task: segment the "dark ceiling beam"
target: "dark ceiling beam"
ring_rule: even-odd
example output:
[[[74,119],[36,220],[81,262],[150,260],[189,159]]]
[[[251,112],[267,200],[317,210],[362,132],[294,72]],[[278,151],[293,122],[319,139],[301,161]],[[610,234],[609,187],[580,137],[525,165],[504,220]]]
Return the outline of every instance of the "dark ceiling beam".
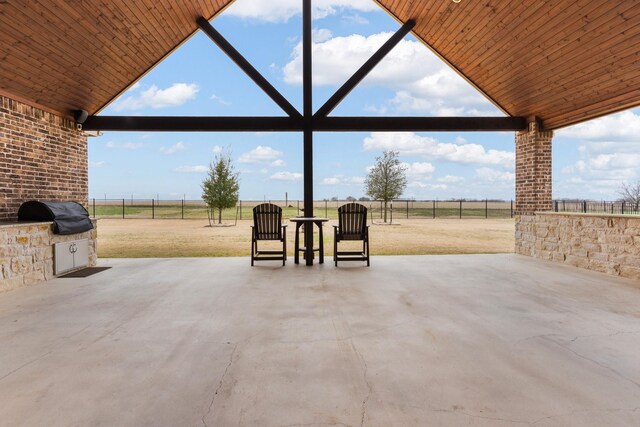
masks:
[[[527,129],[527,120],[523,117],[326,117],[314,119],[314,131],[351,132],[400,132],[404,131],[423,132],[478,131],[515,131]]]
[[[415,20],[408,20],[405,24],[366,61],[325,103],[314,115],[316,117],[325,117],[365,78],[386,55],[412,30],[415,25]]]
[[[264,78],[260,72],[256,69],[203,17],[199,17],[196,21],[201,30],[234,62],[283,110],[291,117],[302,117],[299,112],[279,91]]]
[[[405,131],[422,132],[475,131],[516,131],[526,129],[527,121],[524,117],[328,117],[314,118],[309,122],[302,118],[280,117],[197,117],[137,116],[90,116],[82,126],[84,130],[101,131],[155,131],[176,132],[180,131],[207,132],[303,132],[307,131],[340,132],[380,132],[391,131],[398,132]]]
[[[282,117],[199,117],[135,116],[90,116],[82,126],[83,130],[104,131],[134,131],[183,132],[297,132],[302,131],[302,118]]]

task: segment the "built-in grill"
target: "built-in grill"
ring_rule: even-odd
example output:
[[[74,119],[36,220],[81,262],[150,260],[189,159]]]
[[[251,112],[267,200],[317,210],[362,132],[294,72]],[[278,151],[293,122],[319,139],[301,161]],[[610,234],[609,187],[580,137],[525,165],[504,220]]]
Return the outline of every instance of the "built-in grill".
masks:
[[[54,225],[53,230],[54,234],[65,235],[79,233],[93,229],[93,225],[89,217],[89,213],[81,204],[71,201],[60,202],[50,201],[34,201],[23,202],[18,211],[18,219],[22,221],[52,221]]]

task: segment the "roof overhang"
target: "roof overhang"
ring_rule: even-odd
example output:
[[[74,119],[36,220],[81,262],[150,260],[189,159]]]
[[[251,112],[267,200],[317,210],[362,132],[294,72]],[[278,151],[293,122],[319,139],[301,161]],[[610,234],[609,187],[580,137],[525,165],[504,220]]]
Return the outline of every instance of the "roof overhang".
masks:
[[[640,105],[640,9],[634,0],[583,1],[565,0],[508,2],[500,0],[470,1],[426,0],[401,2],[392,0],[377,0],[381,6],[403,24],[412,18],[416,23],[412,33],[496,105],[511,116],[537,116],[548,129],[558,128],[613,112]],[[110,0],[97,7],[91,2],[70,2],[62,0],[32,0],[28,2],[10,0],[0,3],[0,93],[34,104],[66,116],[76,109],[83,109],[94,115],[183,43],[198,30],[197,17],[213,18],[232,1],[210,0],[176,2],[172,0]]]

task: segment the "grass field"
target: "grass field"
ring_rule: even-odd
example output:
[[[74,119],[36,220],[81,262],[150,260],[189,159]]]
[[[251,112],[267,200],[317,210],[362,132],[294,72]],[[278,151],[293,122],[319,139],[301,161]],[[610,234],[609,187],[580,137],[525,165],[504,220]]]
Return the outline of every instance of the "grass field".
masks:
[[[143,219],[100,219],[98,223],[98,257],[124,257],[128,258],[149,257],[168,257],[249,256],[251,236],[249,220],[238,221],[237,226],[209,227],[207,220]],[[400,219],[397,225],[372,225],[370,229],[371,255],[500,253],[513,252],[514,244],[514,221],[510,219]],[[333,251],[333,227],[327,224],[324,228],[325,240],[325,254],[331,255]],[[294,225],[287,226],[288,253],[293,256]]]

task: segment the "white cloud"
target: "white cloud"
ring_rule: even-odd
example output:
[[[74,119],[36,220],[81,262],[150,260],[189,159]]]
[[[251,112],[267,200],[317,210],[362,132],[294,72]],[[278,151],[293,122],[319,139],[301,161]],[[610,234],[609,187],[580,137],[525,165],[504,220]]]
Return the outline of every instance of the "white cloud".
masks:
[[[233,104],[232,103],[228,101],[227,101],[221,97],[216,95],[217,94],[212,94],[210,98],[210,99],[215,101],[220,104],[225,106],[229,106]]]
[[[432,190],[445,190],[449,187],[445,184],[434,184],[426,182],[420,181],[412,181],[407,184],[408,189],[409,188],[429,189]]]
[[[113,111],[135,111],[147,108],[158,109],[162,108],[179,106],[195,98],[199,88],[197,84],[175,83],[169,87],[164,89],[159,89],[155,84],[146,89],[141,91],[138,86],[133,91],[134,93],[121,100],[116,101],[113,105]],[[132,92],[131,88],[127,93]]]
[[[456,144],[439,142],[431,137],[418,135],[410,132],[396,133],[379,133],[371,133],[363,142],[363,147],[366,151],[377,150],[381,151],[388,150],[399,151],[401,155],[419,155],[429,159],[440,160],[446,160],[452,162],[466,164],[485,164],[500,165],[507,168],[514,169],[515,153],[511,151],[505,151],[492,149],[486,150],[482,145],[469,143]]]
[[[426,175],[430,176],[435,170],[435,167],[431,163],[425,162],[416,162],[412,163],[402,163],[406,170],[407,175],[412,176],[421,176]]]
[[[270,167],[284,167],[286,166],[286,162],[285,161],[281,159],[278,159],[270,163]]]
[[[612,179],[625,179],[633,177],[640,164],[640,154],[616,153],[611,154],[601,154],[576,161],[573,165],[568,166],[562,169],[562,174],[583,174],[587,176],[600,178],[608,176]]]
[[[360,15],[356,13],[356,14],[347,15],[343,15],[341,19],[342,22],[348,25],[365,25],[369,24],[369,20]]]
[[[461,176],[447,175],[446,176],[438,178],[437,179],[438,182],[447,183],[459,183],[465,181],[465,178]]]
[[[272,162],[278,159],[283,153],[268,146],[259,146],[254,149],[248,152],[241,155],[238,160],[239,163],[253,163]]]
[[[333,33],[330,30],[321,28],[322,29],[313,29],[312,36],[312,40],[317,43],[321,43],[330,39],[333,37]]]
[[[301,14],[302,8],[302,3],[298,0],[283,0],[275,1],[253,0],[237,0],[223,13],[245,19],[250,19],[271,22],[285,22],[294,16]],[[312,15],[314,19],[322,19],[330,15],[333,15],[343,10],[353,10],[367,12],[380,10],[380,7],[370,0],[315,0],[312,4]]]
[[[455,143],[460,144],[462,144],[468,142],[464,137],[458,136],[455,139]]]
[[[283,181],[300,181],[304,178],[302,173],[288,172],[278,172],[270,176],[270,179],[274,180]]]
[[[395,97],[386,103],[400,113],[412,112],[443,116],[448,115],[494,115],[500,113],[492,104],[418,41],[402,40],[364,80],[362,84],[381,86],[395,90]],[[314,66],[314,85],[341,85],[393,34],[386,32],[368,36],[356,35],[335,37],[313,44]],[[302,48],[299,42],[292,52],[292,60],[283,67],[285,81],[290,84],[302,85]],[[372,107],[380,111],[380,106]]]
[[[623,183],[632,183],[640,180],[640,149],[638,143],[638,135],[640,135],[640,115],[637,109],[603,117],[557,131],[554,143],[561,145],[567,142],[562,138],[574,138],[579,140],[578,157],[573,162],[561,168],[561,178],[553,179],[554,197],[573,197],[603,199],[615,199],[619,197],[618,193]]]
[[[171,155],[176,153],[176,152],[184,150],[186,147],[183,142],[179,142],[169,147],[160,147],[159,151],[164,154],[167,155]]]
[[[479,180],[492,183],[496,182],[515,183],[515,174],[511,172],[498,170],[484,167],[475,170],[475,177]]]
[[[144,147],[144,144],[141,142],[130,142],[120,143],[112,141],[108,141],[105,145],[107,148],[112,149],[119,149],[136,150]]]
[[[175,172],[184,173],[205,173],[209,170],[208,166],[202,165],[196,165],[194,166],[180,166],[175,169]]]
[[[321,182],[321,185],[328,185],[332,186],[337,185],[348,185],[346,186],[355,185],[360,185],[364,184],[365,178],[363,177],[351,177],[343,175],[335,175],[333,176],[324,178]]]
[[[367,112],[373,113],[376,115],[382,116],[386,114],[388,110],[388,106],[384,105],[379,105],[367,104],[362,108]]]
[[[612,142],[613,141],[631,141],[637,143],[640,133],[640,115],[629,110],[619,113],[610,115],[572,126],[558,130],[555,136],[562,137],[574,138],[583,140]]]
[[[219,154],[223,152],[224,150],[221,146],[217,145],[216,145],[212,148],[212,152],[215,154]]]
[[[106,166],[107,166],[107,162],[103,161],[92,161],[88,164],[93,168],[102,168]]]

